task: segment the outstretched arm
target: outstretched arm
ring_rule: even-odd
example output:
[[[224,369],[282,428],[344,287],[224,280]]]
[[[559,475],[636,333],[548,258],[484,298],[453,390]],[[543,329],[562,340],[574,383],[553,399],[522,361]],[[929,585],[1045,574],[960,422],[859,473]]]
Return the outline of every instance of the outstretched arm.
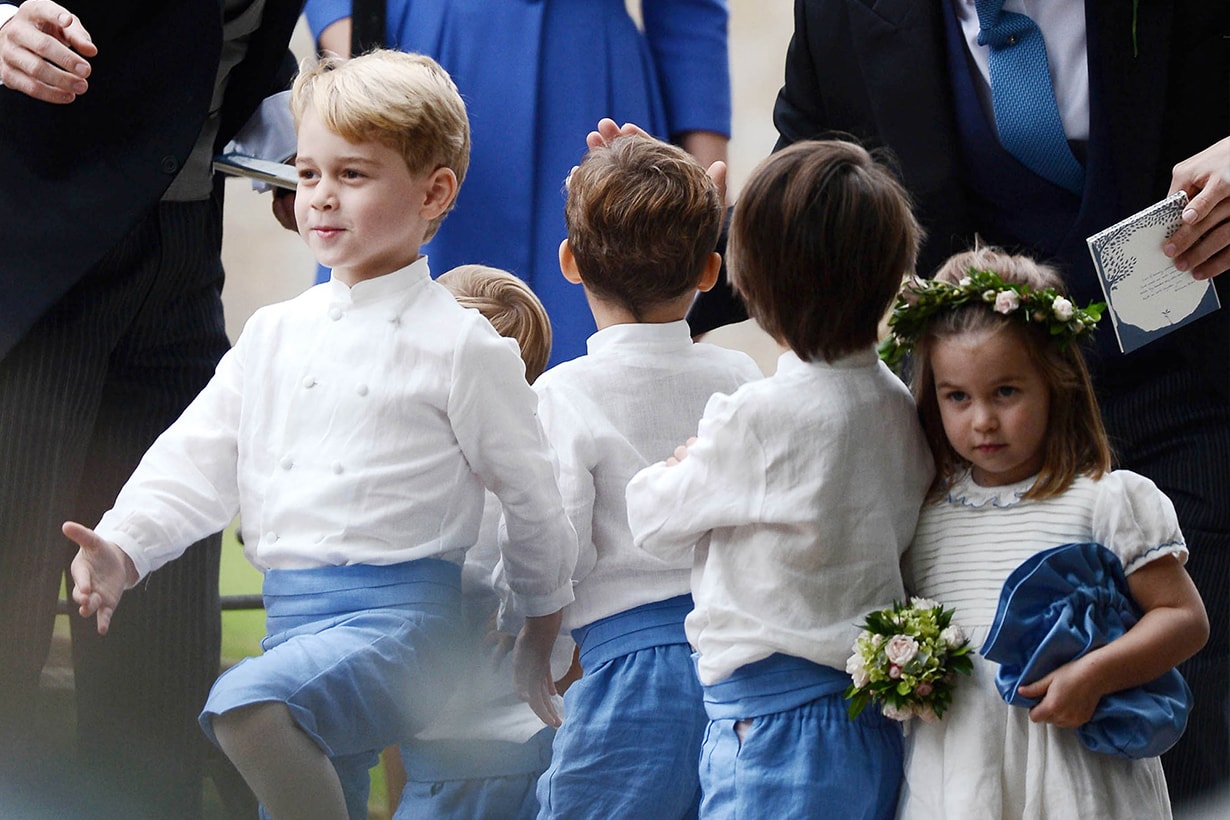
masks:
[[[1157,678],[1199,650],[1207,640],[1209,626],[1202,600],[1186,571],[1175,556],[1165,556],[1145,565],[1128,576],[1128,584],[1133,597],[1146,613],[1124,636],[1063,666],[1032,684],[1020,687],[1019,692],[1026,697],[1042,699],[1030,712],[1031,721],[1051,723],[1066,728],[1075,728],[1089,721],[1102,695],[1141,685]]]
[[[75,15],[50,0],[27,0],[8,21],[0,25],[0,81],[5,86],[46,102],[60,104],[70,103],[87,91],[91,67],[87,59],[96,56],[97,50],[91,37]]]
[[[72,593],[73,600],[78,603],[80,616],[87,617],[97,614],[97,627],[100,635],[106,635],[113,614],[125,589],[129,588],[139,580],[138,572],[130,557],[115,544],[100,537],[93,530],[72,521],[63,523],[62,532],[81,547],[70,568],[74,587]]]
[[[1190,201],[1183,214],[1183,224],[1163,248],[1167,256],[1173,257],[1177,269],[1191,272],[1196,279],[1208,279],[1230,270],[1230,180],[1226,175],[1230,168],[1230,136],[1175,166],[1170,190],[1172,194],[1181,189],[1187,192]]]

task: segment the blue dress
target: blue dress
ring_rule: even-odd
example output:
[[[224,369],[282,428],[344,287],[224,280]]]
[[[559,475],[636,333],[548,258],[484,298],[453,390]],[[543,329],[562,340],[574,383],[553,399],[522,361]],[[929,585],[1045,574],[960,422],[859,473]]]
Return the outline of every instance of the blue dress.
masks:
[[[729,135],[731,113],[726,0],[642,0],[643,33],[628,14],[624,0],[389,0],[387,46],[431,55],[451,74],[466,102],[472,129],[472,160],[455,208],[426,248],[433,271],[443,272],[462,263],[484,263],[508,270],[527,281],[547,307],[554,331],[551,365],[580,356],[595,326],[581,288],[564,280],[558,268],[558,245],[565,236],[563,180],[586,152],[585,137],[602,117],[635,123],[661,138],[699,129]],[[305,11],[313,35],[350,14],[351,0],[308,0]]]

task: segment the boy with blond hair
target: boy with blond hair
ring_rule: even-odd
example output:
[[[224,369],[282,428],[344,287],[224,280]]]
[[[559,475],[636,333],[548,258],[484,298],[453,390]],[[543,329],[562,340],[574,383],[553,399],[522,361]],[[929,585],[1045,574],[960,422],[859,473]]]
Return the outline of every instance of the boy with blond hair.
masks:
[[[693,432],[712,393],[732,391],[761,374],[745,354],[691,341],[685,315],[697,292],[713,286],[721,260],[714,250],[724,210],[716,185],[692,157],[680,149],[642,135],[627,135],[593,148],[570,177],[565,212],[568,235],[558,251],[564,278],[582,286],[599,330],[587,340],[588,354],[550,369],[536,383],[541,418],[559,459],[561,491],[580,543],[573,602],[564,612],[564,625],[578,642],[583,675],[565,694],[566,718],[555,738],[552,765],[538,782],[539,816],[668,817],[694,815],[699,799],[697,764],[706,717],[682,622],[692,606],[689,590],[691,560],[661,561],[632,546],[624,498],[627,481],[648,464],[669,457],[677,444]]]
[[[514,604],[529,616],[513,654],[517,689],[545,721],[556,722],[548,662],[562,606],[570,601],[576,539],[562,508],[551,460],[517,356],[484,319],[463,309],[433,280],[419,249],[451,208],[468,161],[469,139],[465,108],[449,76],[430,58],[381,50],[345,63],[306,64],[294,86],[292,105],[298,132],[296,216],[301,234],[318,259],[333,268],[333,280],[256,313],[201,395],[155,443],[94,531],[69,521],[63,531],[81,546],[72,566],[73,598],[104,634],[123,591],[241,513],[246,555],[263,572],[268,634],[263,655],[245,660],[219,678],[200,717],[203,729],[233,761],[270,815],[288,818],[366,818],[367,772],[381,749],[413,735],[443,700],[452,666],[446,653],[458,636],[461,563],[478,535],[486,486],[498,494],[505,511],[509,541],[502,553]]]

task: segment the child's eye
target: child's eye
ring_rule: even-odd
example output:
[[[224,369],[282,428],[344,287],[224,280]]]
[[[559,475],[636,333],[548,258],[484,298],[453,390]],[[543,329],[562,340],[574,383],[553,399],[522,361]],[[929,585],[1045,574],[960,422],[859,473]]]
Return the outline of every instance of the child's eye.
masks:
[[[317,176],[317,172],[315,170],[307,168],[301,168],[297,170],[299,182],[309,182],[315,180]]]
[[[1007,398],[1011,397],[1019,392],[1019,390],[1016,386],[1004,385],[997,388],[996,395],[1001,398]]]
[[[349,179],[351,180],[360,178],[364,175],[360,171],[353,169],[346,169],[342,171],[341,176],[344,179]]]
[[[951,390],[944,393],[942,397],[946,401],[956,403],[960,403],[967,400],[968,396],[965,392],[957,390]]]

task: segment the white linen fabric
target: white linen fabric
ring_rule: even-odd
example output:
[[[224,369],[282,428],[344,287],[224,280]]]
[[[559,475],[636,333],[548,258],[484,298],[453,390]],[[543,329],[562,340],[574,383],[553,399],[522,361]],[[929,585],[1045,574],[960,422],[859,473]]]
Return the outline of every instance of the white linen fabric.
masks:
[[[1030,721],[1028,710],[1006,705],[993,684],[997,665],[973,654],[974,676],[958,681],[952,705],[941,722],[930,724],[915,722],[906,744],[906,778],[899,806],[900,818],[1090,818],[1169,818],[1170,806],[1160,759],[1129,760],[1091,752],[1081,745],[1075,731]],[[941,502],[923,507],[915,540],[902,564],[910,591],[955,609],[954,622],[962,625],[976,649],[981,646],[994,619],[1000,590],[1012,570],[1038,551],[1067,543],[1098,542],[1119,556],[1127,574],[1167,554],[1185,561],[1188,553],[1171,502],[1149,479],[1121,469],[1096,480],[1080,476],[1064,494],[1039,501],[1021,499],[1035,479],[1001,487],[981,488],[967,474],[955,482]]]
[[[676,466],[654,465],[640,472],[628,485],[628,514],[635,544],[669,562],[695,554],[693,585],[695,609],[686,622],[688,638],[699,654],[698,671],[704,685],[719,682],[744,665],[780,652],[842,670],[864,614],[904,597],[898,561],[913,536],[919,508],[933,475],[932,459],[917,420],[914,401],[905,387],[870,348],[831,362],[805,362],[789,351],[780,357],[776,375],[711,399],[687,457]]]
[[[478,536],[486,486],[498,496],[506,513],[511,545],[504,552],[507,580],[518,609],[531,617],[551,613],[570,601],[576,537],[563,511],[549,449],[536,416],[536,397],[527,384],[515,344],[499,336],[477,312],[462,309],[445,289],[431,280],[425,256],[405,268],[349,287],[336,279],[312,288],[296,298],[257,310],[203,392],[151,448],[96,529],[130,555],[142,576],[178,556],[195,540],[225,527],[240,512],[247,558],[259,569],[292,569],[345,564],[389,564],[430,557],[459,562]]]
[[[691,557],[683,554],[665,560],[632,544],[624,495],[628,481],[642,468],[670,457],[675,449],[693,435],[711,395],[730,392],[763,374],[746,354],[703,343],[693,343],[686,321],[659,324],[619,324],[602,329],[587,339],[587,355],[556,366],[536,380],[540,416],[547,435],[558,457],[563,502],[578,535],[579,555],[574,577],[575,600],[564,612],[564,629],[573,629],[619,612],[688,593]]]

